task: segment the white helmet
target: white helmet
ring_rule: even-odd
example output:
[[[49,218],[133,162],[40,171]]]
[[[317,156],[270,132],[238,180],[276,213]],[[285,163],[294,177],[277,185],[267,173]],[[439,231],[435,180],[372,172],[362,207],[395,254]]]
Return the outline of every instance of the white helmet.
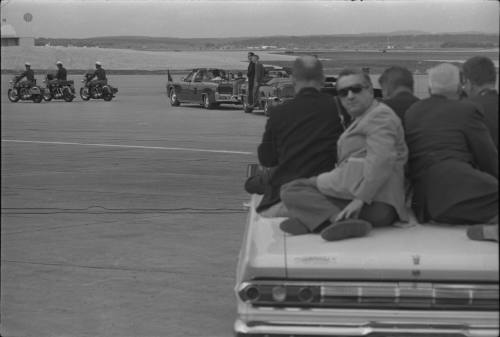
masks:
[[[31,66],[31,65],[28,61],[27,63],[26,61],[25,66]]]
[[[101,66],[102,65],[101,62],[97,61],[96,62],[95,64]]]
[[[56,64],[57,65],[62,65],[62,62],[61,61],[57,61]]]

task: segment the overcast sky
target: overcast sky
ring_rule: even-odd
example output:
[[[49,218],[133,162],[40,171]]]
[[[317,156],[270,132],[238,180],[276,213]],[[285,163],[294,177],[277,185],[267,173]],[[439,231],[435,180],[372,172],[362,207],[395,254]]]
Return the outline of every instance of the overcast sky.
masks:
[[[101,36],[130,35],[189,38],[194,37],[226,37],[283,35],[342,34],[376,32],[380,33],[398,31],[416,30],[430,32],[457,32],[466,31],[499,32],[499,2],[486,0],[368,1],[285,1],[261,0],[251,1],[229,0],[224,1],[216,0],[50,0],[2,0],[1,16],[3,24],[11,24],[19,32],[33,32],[34,37],[79,38]],[[22,19],[26,13],[32,14],[33,20],[28,23]]]

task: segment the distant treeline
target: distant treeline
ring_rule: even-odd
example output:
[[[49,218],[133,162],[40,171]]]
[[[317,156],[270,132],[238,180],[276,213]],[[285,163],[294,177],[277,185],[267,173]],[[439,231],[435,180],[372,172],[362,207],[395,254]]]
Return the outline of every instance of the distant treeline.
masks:
[[[94,47],[141,50],[169,50],[173,51],[204,50],[229,50],[254,49],[282,49],[287,50],[306,49],[310,50],[319,49],[384,49],[388,47],[397,49],[412,48],[499,48],[499,34],[467,33],[458,33],[456,34],[413,34],[391,35],[360,34],[352,35],[324,35],[302,36],[279,36],[248,38],[243,37],[237,38],[195,38],[189,39],[131,36],[109,37],[100,37],[80,39],[67,39],[39,38],[35,40],[35,45],[40,46],[48,45],[60,46]]]

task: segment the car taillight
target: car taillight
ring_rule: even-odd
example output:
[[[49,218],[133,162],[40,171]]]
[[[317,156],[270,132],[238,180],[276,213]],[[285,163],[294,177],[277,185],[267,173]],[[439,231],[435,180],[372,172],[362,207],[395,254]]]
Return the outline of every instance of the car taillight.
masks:
[[[354,308],[390,308],[413,309],[482,310],[499,310],[499,289],[498,284],[460,284],[417,282],[320,282],[314,282],[290,281],[286,282],[272,281],[255,281],[250,283],[244,283],[240,288],[239,295],[241,299],[258,306],[278,306]]]
[[[256,305],[272,306],[277,305],[287,305],[298,306],[320,301],[320,286],[292,285],[287,283],[265,284],[252,284],[243,284],[239,293],[241,299]],[[253,292],[257,292],[260,296],[251,298],[250,299],[249,292],[253,294]]]

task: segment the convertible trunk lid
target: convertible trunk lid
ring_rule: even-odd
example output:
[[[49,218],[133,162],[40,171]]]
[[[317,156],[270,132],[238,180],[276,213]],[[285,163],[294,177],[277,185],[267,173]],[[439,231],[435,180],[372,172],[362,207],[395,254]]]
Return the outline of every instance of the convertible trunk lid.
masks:
[[[393,227],[373,229],[367,237],[330,242],[324,241],[317,233],[299,236],[285,235],[287,272],[288,278],[299,279],[360,280],[386,280],[476,282],[498,282],[499,275],[498,258],[498,244],[493,242],[482,242],[469,240],[466,235],[466,226],[457,226],[430,224],[420,225],[413,218],[409,227]]]
[[[240,258],[239,275],[241,280],[248,280],[258,278],[282,278],[299,280],[360,281],[392,281],[499,283],[499,264],[498,243],[482,241],[472,241],[466,237],[466,226],[457,226],[438,224],[420,224],[412,217],[409,224],[398,224],[390,227],[373,229],[367,237],[330,242],[325,241],[317,234],[310,234],[295,236],[287,234],[280,230],[279,225],[285,218],[264,218],[254,211],[262,197],[253,195],[249,205],[248,222]]]

